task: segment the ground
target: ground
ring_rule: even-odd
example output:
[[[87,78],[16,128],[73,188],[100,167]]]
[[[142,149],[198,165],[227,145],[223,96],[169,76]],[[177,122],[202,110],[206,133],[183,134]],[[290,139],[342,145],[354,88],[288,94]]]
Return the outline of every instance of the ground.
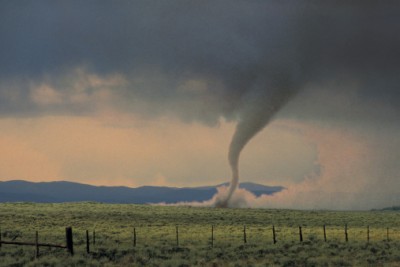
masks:
[[[33,204],[35,203],[1,203],[0,208],[0,218],[1,236],[3,241],[9,240],[34,242],[36,230],[39,234],[39,243],[65,244],[65,228],[71,226],[73,230],[75,256],[70,256],[65,249],[40,247],[39,258],[35,259],[35,246],[2,245],[0,249],[0,266],[186,266],[357,266],[374,265],[400,266],[400,213],[395,211],[366,211],[360,212],[275,210],[265,209],[225,209],[91,203]],[[90,232],[90,254],[86,253],[86,229]],[[299,237],[299,226],[302,227],[303,243]],[[345,224],[348,228],[348,243],[345,239]],[[323,234],[323,225],[326,225],[326,243]],[[273,227],[275,227],[276,245],[273,241]],[[370,239],[367,243],[367,229],[369,225]],[[136,245],[134,245],[134,230],[136,234]],[[93,244],[93,232],[95,232],[95,244]]]

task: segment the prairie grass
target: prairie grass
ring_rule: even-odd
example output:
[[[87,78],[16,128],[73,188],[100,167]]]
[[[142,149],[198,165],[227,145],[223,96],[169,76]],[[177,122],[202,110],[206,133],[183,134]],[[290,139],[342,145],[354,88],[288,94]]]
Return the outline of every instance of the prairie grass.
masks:
[[[53,248],[40,248],[40,257],[35,260],[35,247],[4,245],[0,248],[0,266],[367,266],[400,266],[400,213],[393,211],[364,211],[360,212],[326,211],[273,210],[265,209],[225,209],[113,204],[91,203],[82,203],[42,204],[28,203],[0,203],[0,223],[2,240],[34,241],[35,231],[39,231],[39,242],[65,244],[65,227],[69,226],[73,228],[75,256],[71,257],[65,250]],[[90,231],[91,253],[86,253],[86,230]],[[277,243],[273,245],[272,232],[273,224],[275,228]],[[344,224],[348,226],[348,242],[345,241]],[[303,242],[299,242],[299,226],[302,226]],[[96,245],[92,244],[92,231],[96,230]],[[133,227],[136,231],[136,247],[133,246]],[[176,243],[176,225],[179,231],[179,247]],[[323,225],[326,225],[327,242],[324,241]],[[211,243],[211,226],[214,226],[214,239]],[[367,243],[367,225],[370,232],[370,241]],[[246,228],[246,244],[243,237],[244,224]],[[389,240],[387,240],[387,228],[389,228]]]

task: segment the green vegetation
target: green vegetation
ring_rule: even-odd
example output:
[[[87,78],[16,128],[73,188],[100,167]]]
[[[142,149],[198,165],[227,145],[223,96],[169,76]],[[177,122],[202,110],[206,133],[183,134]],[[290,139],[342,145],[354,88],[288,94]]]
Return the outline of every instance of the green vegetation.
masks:
[[[2,203],[0,207],[0,224],[2,235],[2,240],[35,241],[35,231],[39,231],[39,242],[65,244],[65,227],[73,226],[75,256],[69,256],[66,250],[40,247],[40,258],[35,259],[35,246],[26,246],[4,245],[0,248],[0,266],[191,266],[354,266],[377,265],[400,266],[400,213],[395,211],[345,212],[253,209],[224,209],[135,205],[89,203],[44,204],[24,203]],[[96,230],[96,245],[91,244],[91,254],[86,253],[86,230],[89,230],[92,243],[92,231]],[[272,225],[275,226],[277,243],[273,245],[272,232]],[[136,247],[133,246],[133,230],[134,226],[137,234]],[[301,224],[303,232],[303,242],[299,242],[299,228]],[[348,225],[348,242],[345,241],[344,224]],[[211,228],[214,224],[214,242],[211,248]],[[176,225],[179,230],[179,248],[176,243]],[[323,228],[326,223],[327,242],[324,242]],[[367,225],[370,225],[370,242],[367,242]],[[246,226],[246,244],[243,239],[243,225]],[[389,228],[389,240],[387,240],[387,228]]]

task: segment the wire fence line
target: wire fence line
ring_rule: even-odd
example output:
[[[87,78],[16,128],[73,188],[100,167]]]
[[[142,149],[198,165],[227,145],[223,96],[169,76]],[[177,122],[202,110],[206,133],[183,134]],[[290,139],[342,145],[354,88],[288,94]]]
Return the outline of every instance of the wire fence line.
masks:
[[[214,243],[223,242],[235,242],[256,243],[273,241],[273,228],[275,232],[276,241],[300,241],[300,235],[303,235],[303,241],[309,241],[320,240],[325,241],[325,236],[327,241],[346,241],[346,233],[345,226],[332,226],[326,225],[324,237],[324,227],[309,227],[305,226],[293,227],[275,225],[267,226],[210,226],[207,228],[196,229],[188,225],[180,225],[179,230],[181,242],[198,242],[213,239]],[[352,228],[348,225],[347,230],[348,242],[353,241],[372,241],[395,240],[400,240],[400,229],[396,228],[378,227],[356,227]],[[158,239],[163,241],[174,240],[175,236],[175,227],[169,226],[146,226],[144,227],[136,227],[138,244],[145,241],[153,242]]]
[[[58,243],[57,244],[51,243],[39,242],[39,232],[35,230],[35,236],[34,241],[25,241],[15,240],[19,237],[21,237],[20,232],[19,231],[19,235],[14,235],[12,239],[10,240],[3,240],[3,236],[1,229],[0,230],[0,249],[1,249],[3,245],[26,246],[34,246],[35,248],[35,257],[38,258],[39,256],[39,251],[40,247],[55,248],[61,249],[65,249],[67,250],[69,254],[73,255],[74,254],[73,249],[73,239],[72,228],[70,227],[66,227],[65,230],[65,237],[66,237],[65,241],[65,245]],[[4,232],[4,236],[8,236],[9,232]],[[87,248],[89,248],[89,244],[88,243]],[[87,252],[89,253],[89,249]]]
[[[118,246],[131,247],[211,247],[220,247],[236,245],[247,245],[264,246],[268,244],[303,242],[341,242],[345,243],[366,242],[400,241],[400,228],[379,227],[342,225],[329,225],[313,226],[301,225],[297,226],[275,225],[153,225],[125,227],[118,229],[95,229],[91,230],[79,228],[74,228],[72,238],[72,227],[67,227],[65,236],[61,238],[60,232],[54,233],[48,229],[40,237],[42,242],[38,242],[38,230],[34,233],[21,230],[0,230],[0,251],[4,245],[29,245],[36,246],[36,252],[39,256],[39,246],[44,246],[64,248],[73,256],[73,245],[80,251],[92,252],[101,247],[105,248]],[[26,241],[33,240],[33,242]]]

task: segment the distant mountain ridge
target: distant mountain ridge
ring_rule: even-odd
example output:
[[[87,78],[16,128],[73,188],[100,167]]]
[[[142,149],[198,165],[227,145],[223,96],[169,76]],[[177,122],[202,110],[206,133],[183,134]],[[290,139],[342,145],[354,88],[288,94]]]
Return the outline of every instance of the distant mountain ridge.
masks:
[[[134,188],[119,186],[97,186],[72,182],[63,181],[45,182],[31,182],[20,180],[0,181],[0,202],[31,202],[48,203],[71,202],[90,201],[110,203],[124,203],[135,204],[158,203],[162,202],[169,203],[200,201],[210,200],[217,191],[217,187],[224,185],[230,184],[226,183],[214,186],[194,187],[185,187],[181,188],[175,187],[149,186],[145,186]],[[238,186],[247,190],[258,196],[264,194],[271,195],[284,189],[282,186],[268,186],[252,183],[242,183]]]

